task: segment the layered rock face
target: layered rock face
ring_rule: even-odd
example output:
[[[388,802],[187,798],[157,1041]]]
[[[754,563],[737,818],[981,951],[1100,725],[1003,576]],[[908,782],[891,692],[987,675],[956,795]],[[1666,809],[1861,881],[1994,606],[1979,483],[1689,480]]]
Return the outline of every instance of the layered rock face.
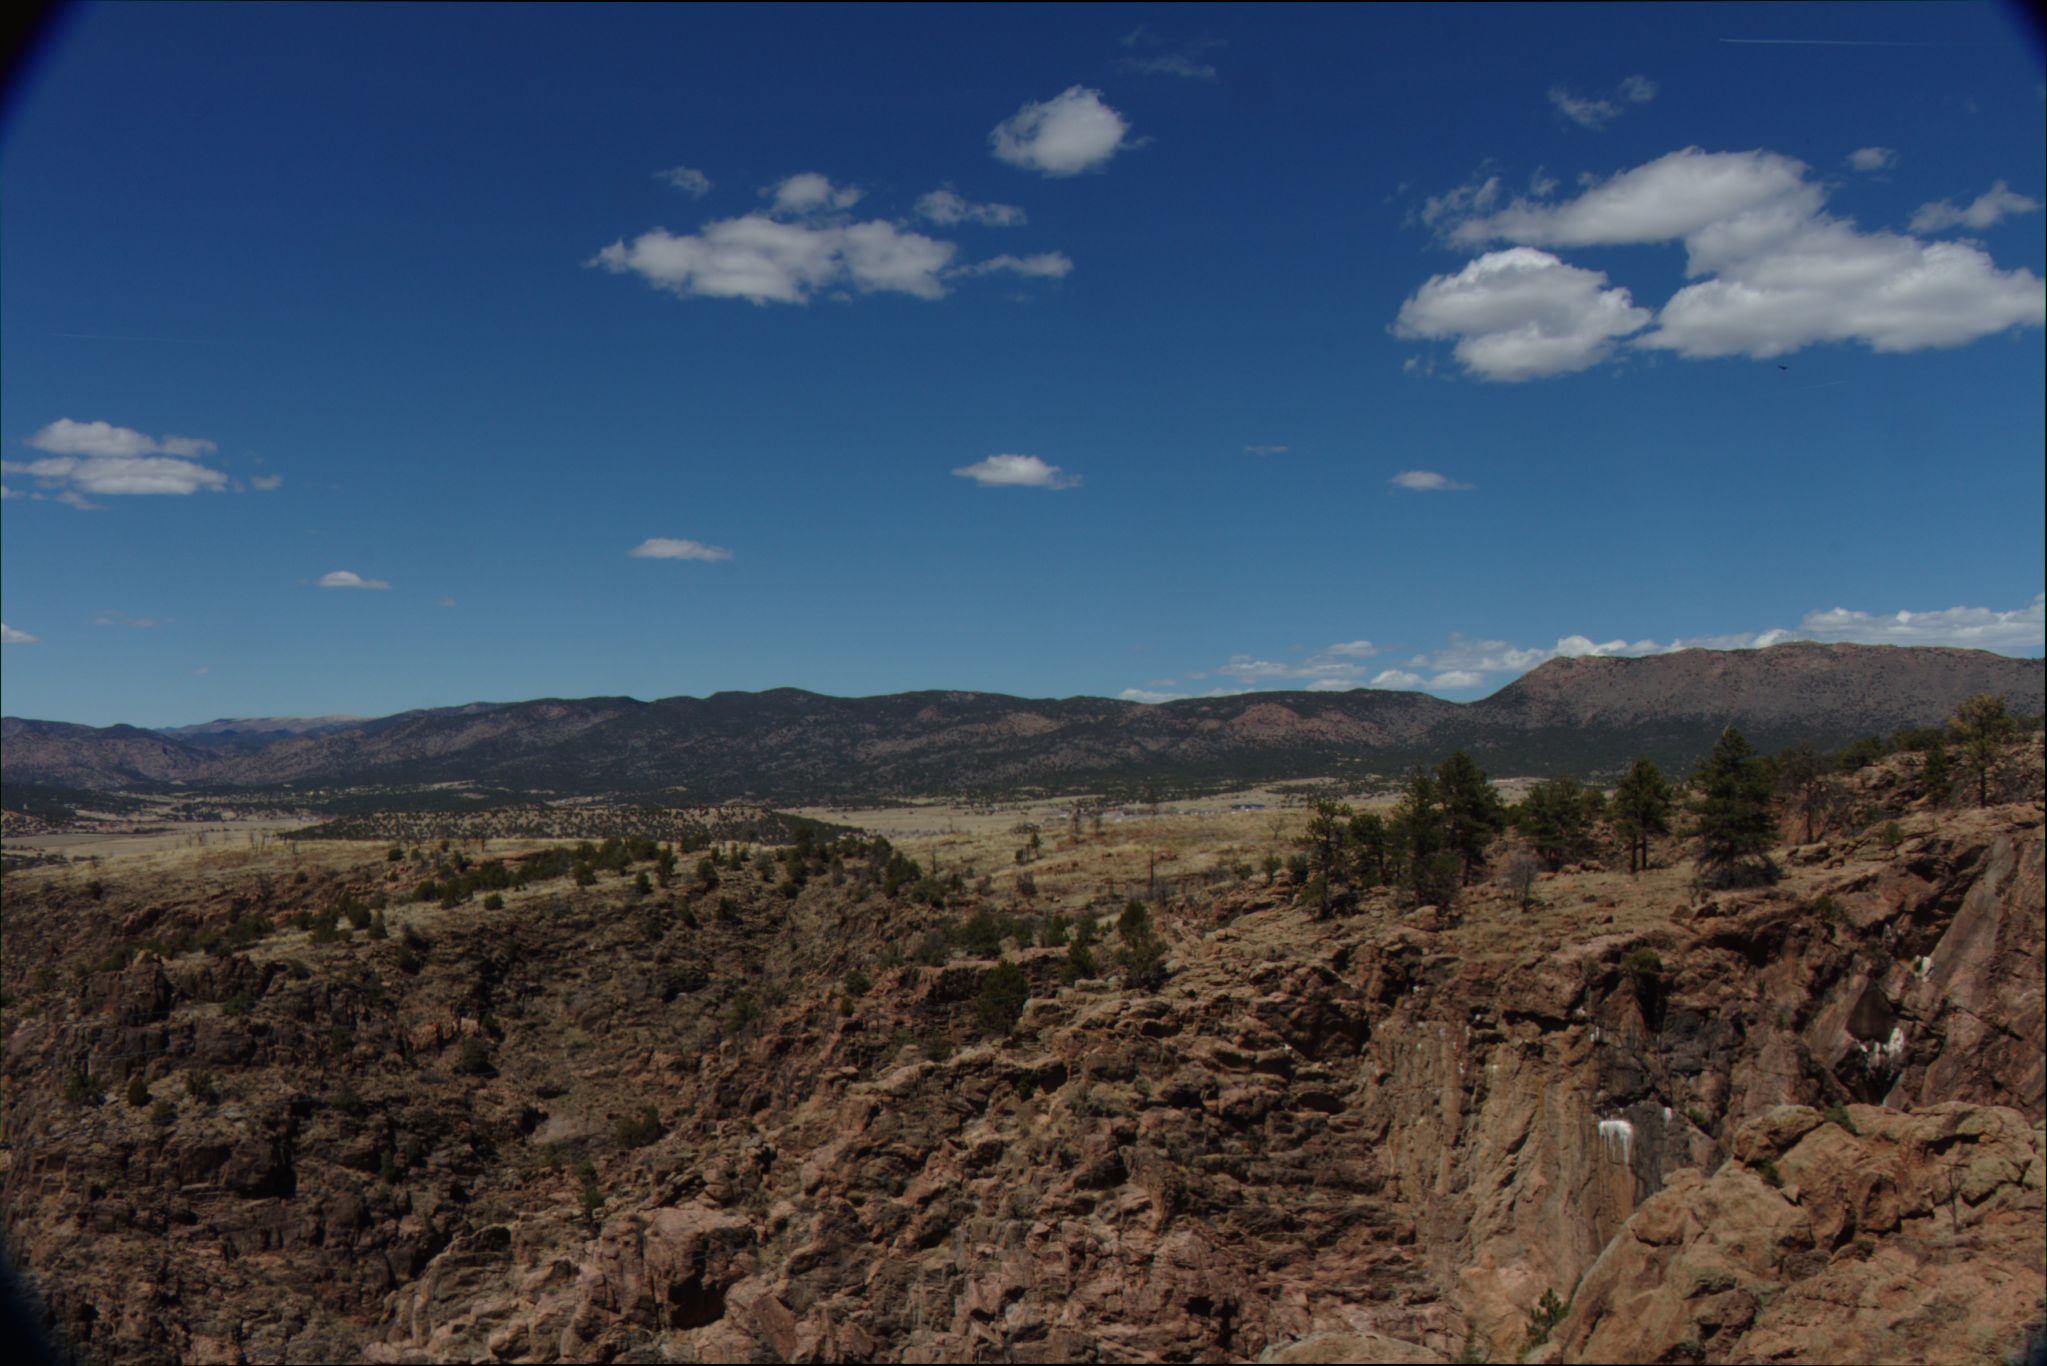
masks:
[[[1256,878],[1153,912],[1170,945],[1168,982],[1152,992],[1107,976],[1061,984],[1062,948],[1010,948],[1031,993],[1011,1034],[976,1026],[989,960],[890,964],[889,946],[965,908],[930,911],[814,881],[795,896],[736,879],[684,910],[615,882],[515,893],[504,908],[392,909],[417,939],[315,943],[291,931],[224,958],[135,956],[70,976],[68,969],[175,918],[288,917],[384,876],[358,853],[266,889],[84,886],[39,869],[8,880],[5,1208],[15,1253],[78,1354],[91,1360],[1440,1360],[1534,1353],[1553,1360],[1973,1360],[2013,1350],[2038,1316],[2042,1289],[2042,828],[2036,804],[1904,817],[1894,842],[1869,834],[1797,852],[1773,889],[1699,897],[1681,866],[1630,876],[1583,868],[1540,883],[1536,910],[1483,885],[1450,911],[1369,899],[1359,915],[1323,920]]]
[[[1675,1172],[1663,1191],[1644,1203],[1587,1273],[1547,1360],[1658,1361],[1678,1359],[1967,1362],[1998,1359],[2012,1352],[2010,1325],[2038,1315],[2044,1152],[2040,1131],[2014,1110],[1950,1102],[1907,1114],[1856,1104],[1834,1123],[1810,1107],[1782,1106],[1744,1125],[1734,1138],[1734,1159],[1709,1178],[1695,1168]]]

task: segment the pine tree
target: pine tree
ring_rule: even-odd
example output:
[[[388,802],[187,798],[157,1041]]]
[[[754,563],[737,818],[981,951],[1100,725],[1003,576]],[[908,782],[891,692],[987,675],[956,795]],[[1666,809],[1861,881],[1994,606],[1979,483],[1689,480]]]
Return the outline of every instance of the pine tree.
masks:
[[[1141,902],[1132,898],[1118,918],[1118,930],[1122,945],[1119,955],[1129,985],[1136,988],[1155,991],[1165,982],[1167,975],[1165,963],[1166,945],[1153,926],[1149,913]]]
[[[1456,853],[1446,848],[1447,823],[1437,784],[1426,769],[1418,767],[1410,772],[1405,792],[1393,815],[1389,841],[1401,880],[1421,902],[1447,906],[1455,897],[1458,863]]]
[[[1533,845],[1537,856],[1548,871],[1555,872],[1582,855],[1587,844],[1591,817],[1591,795],[1572,777],[1564,776],[1537,784],[1516,810],[1517,824]]]
[[[1507,822],[1503,804],[1484,773],[1461,749],[1437,767],[1437,787],[1444,815],[1446,848],[1459,859],[1464,883],[1469,884],[1483,874],[1487,846]]]
[[[1739,731],[1729,726],[1694,776],[1691,811],[1695,817],[1696,860],[1703,880],[1713,887],[1774,880],[1776,870],[1766,856],[1775,841],[1775,821],[1771,807],[1771,770]]]
[[[1990,777],[2001,759],[2003,749],[2016,729],[2002,698],[1988,693],[1971,697],[1960,705],[1951,723],[1951,729],[1960,748],[1964,767],[1977,778],[1979,806],[1988,806]]]
[[[1329,799],[1317,799],[1312,804],[1312,815],[1300,843],[1308,855],[1311,874],[1310,887],[1316,890],[1314,897],[1318,914],[1327,914],[1341,886],[1347,880],[1348,840],[1353,813],[1349,806]]]
[[[1953,781],[1953,763],[1946,744],[1937,740],[1927,751],[1922,772],[1922,780],[1928,802],[1935,806],[1944,805],[1948,798]]]
[[[1354,852],[1357,878],[1364,887],[1371,887],[1387,884],[1393,880],[1390,863],[1392,856],[1390,834],[1386,820],[1376,813],[1364,812],[1353,817],[1348,839]]]
[[[1673,795],[1658,766],[1648,758],[1637,758],[1616,789],[1609,808],[1615,830],[1628,843],[1631,875],[1638,872],[1648,863],[1648,842],[1651,836],[1669,834]]]
[[[1816,837],[1817,818],[1833,796],[1834,782],[1825,759],[1809,745],[1799,744],[1780,752],[1776,758],[1775,769],[1778,787],[1786,796],[1793,810],[1802,815],[1804,823],[1804,843],[1811,844]]]

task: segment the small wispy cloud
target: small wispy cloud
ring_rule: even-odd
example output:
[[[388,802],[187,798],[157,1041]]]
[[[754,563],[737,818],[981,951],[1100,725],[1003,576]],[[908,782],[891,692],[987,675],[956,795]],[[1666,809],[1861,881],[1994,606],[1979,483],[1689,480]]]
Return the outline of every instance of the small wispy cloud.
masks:
[[[119,626],[140,629],[147,629],[168,624],[173,620],[168,618],[134,617],[121,612],[108,610],[99,613],[94,616],[92,625],[101,626]]]
[[[1033,455],[1019,454],[993,454],[974,464],[952,469],[953,476],[970,479],[984,487],[1007,487],[1063,490],[1078,487],[1082,481],[1079,476],[1071,475]]]
[[[998,227],[1015,227],[1027,224],[1027,214],[1018,206],[990,202],[981,203],[968,200],[947,187],[928,192],[917,200],[914,209],[917,215],[942,226],[951,226],[967,223]]]
[[[1946,199],[1922,205],[1911,218],[1910,227],[1913,232],[1930,234],[1956,227],[1965,227],[1978,230],[1987,229],[2006,217],[2038,212],[2041,207],[2039,202],[2012,191],[2004,180],[1997,180],[1990,189],[1965,206],[1958,207]]]
[[[284,480],[282,475],[271,474],[252,476],[249,481],[250,486],[259,491],[274,491],[282,487]]]
[[[1005,254],[948,271],[948,276],[978,276],[999,273],[1009,273],[1028,278],[1062,279],[1074,269],[1074,262],[1062,253],[1056,251],[1036,254],[1026,257]]]
[[[1214,66],[1184,54],[1164,54],[1155,56],[1121,58],[1116,61],[1117,69],[1141,75],[1164,75],[1212,83],[1218,79],[1218,72]]]
[[[1840,607],[1806,612],[1795,627],[1660,639],[1595,639],[1582,633],[1562,636],[1549,645],[1518,645],[1499,639],[1473,639],[1452,632],[1442,646],[1389,661],[1377,670],[1363,661],[1388,652],[1368,639],[1332,644],[1302,658],[1237,655],[1217,669],[1187,674],[1185,678],[1228,680],[1225,686],[1200,695],[1213,696],[1254,691],[1289,690],[1332,691],[1359,687],[1455,694],[1497,687],[1556,658],[1643,658],[1693,649],[1728,650],[1763,649],[1793,641],[1963,648],[2036,656],[2047,643],[2047,593],[2036,593],[2026,606],[2004,610],[1963,606],[1932,610],[1877,613]],[[1127,689],[1122,696],[1139,701],[1165,700],[1190,694],[1161,691],[1177,680],[1153,679],[1148,687]]]
[[[1388,482],[1397,489],[1416,492],[1434,492],[1463,491],[1473,489],[1473,485],[1453,480],[1437,472],[1422,470],[1411,470],[1401,472],[1391,477]]]
[[[1877,146],[1872,146],[1858,149],[1850,153],[1847,160],[1852,169],[1865,173],[1873,173],[1889,169],[1897,163],[1897,154],[1893,149]]]
[[[1261,457],[1266,457],[1285,454],[1289,452],[1289,447],[1285,445],[1275,444],[1246,445],[1243,449],[1246,454]]]
[[[1171,41],[1151,31],[1147,25],[1141,24],[1119,39],[1120,45],[1135,54],[1117,59],[1115,65],[1118,70],[1135,74],[1166,76],[1211,83],[1218,79],[1217,68],[1200,57],[1203,52],[1225,46],[1223,39],[1207,38]]]
[[[387,590],[390,586],[388,581],[365,578],[355,572],[347,570],[335,570],[325,574],[315,581],[320,588],[331,589]]]
[[[1610,97],[1580,97],[1561,85],[1552,87],[1548,93],[1549,101],[1558,112],[1575,124],[1590,130],[1599,130],[1625,112],[1628,105],[1648,103],[1655,98],[1658,88],[1655,82],[1642,75],[1631,75],[1621,82]]]
[[[701,198],[712,190],[714,184],[703,171],[685,166],[677,166],[657,173],[655,178],[696,198]]]
[[[685,538],[649,538],[628,552],[630,557],[652,559],[706,562],[723,562],[733,559],[733,553],[728,549]]]
[[[27,632],[18,630],[0,621],[0,644],[11,645],[25,645],[39,643],[39,638]]]
[[[1234,691],[1259,688],[1304,688],[1317,691],[1347,690],[1364,685],[1368,667],[1362,662],[1381,651],[1371,640],[1359,639],[1331,644],[1299,659],[1271,659],[1245,654],[1234,655],[1222,665],[1190,676],[1200,678],[1220,677],[1232,681]]]

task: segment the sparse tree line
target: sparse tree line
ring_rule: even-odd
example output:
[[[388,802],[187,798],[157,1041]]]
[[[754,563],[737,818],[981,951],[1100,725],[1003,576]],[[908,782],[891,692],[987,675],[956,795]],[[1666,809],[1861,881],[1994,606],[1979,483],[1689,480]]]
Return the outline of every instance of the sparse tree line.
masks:
[[[1526,907],[1538,874],[1593,860],[1624,857],[1631,875],[1649,867],[1652,841],[1680,833],[1689,845],[1701,886],[1723,887],[1770,881],[1777,875],[1769,856],[1788,820],[1806,843],[1872,813],[1851,803],[1843,777],[1898,752],[1916,752],[1916,799],[1935,807],[1966,799],[1985,806],[2005,789],[2011,742],[2040,720],[2013,717],[1999,697],[1984,695],[1967,700],[1946,725],[1903,729],[1888,742],[1874,736],[1827,755],[1801,744],[1766,758],[1731,726],[1683,785],[1673,785],[1651,759],[1638,758],[1609,795],[1565,775],[1535,784],[1519,803],[1507,804],[1470,756],[1461,750],[1433,768],[1412,769],[1391,812],[1360,811],[1330,798],[1316,799],[1290,868],[1305,900],[1324,915],[1352,909],[1367,891],[1389,888],[1422,904],[1450,905],[1460,891],[1488,875],[1493,843],[1511,828],[1521,839],[1501,873]],[[1268,882],[1281,866],[1276,857],[1266,860]]]

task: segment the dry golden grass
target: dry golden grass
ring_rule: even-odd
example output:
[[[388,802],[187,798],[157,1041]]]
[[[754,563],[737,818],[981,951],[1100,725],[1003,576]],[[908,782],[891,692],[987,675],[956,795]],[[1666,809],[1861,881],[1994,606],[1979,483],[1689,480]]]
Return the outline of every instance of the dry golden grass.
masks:
[[[1043,910],[1074,909],[1143,890],[1154,874],[1171,882],[1248,867],[1262,880],[1264,859],[1291,855],[1308,816],[1299,797],[1260,788],[1194,800],[1161,802],[1155,809],[1142,803],[1103,807],[1097,829],[1089,799],[1081,799],[1077,831],[1071,798],[1005,804],[990,808],[931,803],[871,808],[804,808],[798,814],[849,825],[886,838],[919,863],[947,875],[957,871],[973,883],[986,876],[995,895],[1019,895],[1019,879],[1027,873],[1036,887],[1030,900]],[[1021,865],[1016,858],[1035,830],[1040,842],[1035,856]]]

